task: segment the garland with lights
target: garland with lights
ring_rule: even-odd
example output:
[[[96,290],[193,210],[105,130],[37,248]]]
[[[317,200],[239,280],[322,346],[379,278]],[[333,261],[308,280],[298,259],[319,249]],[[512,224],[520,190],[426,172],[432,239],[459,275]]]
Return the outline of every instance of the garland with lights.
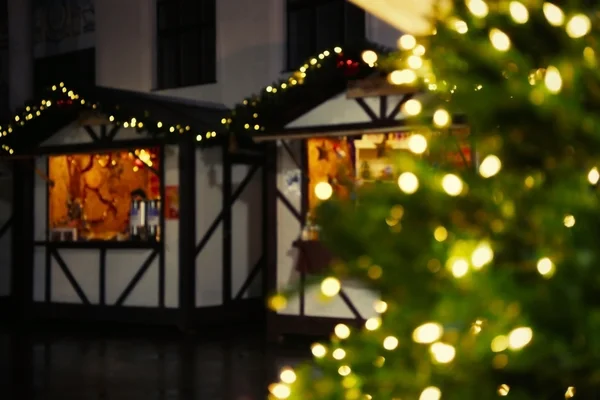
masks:
[[[217,137],[217,131],[205,131],[199,132],[200,127],[194,127],[183,121],[179,123],[172,121],[161,121],[146,111],[140,116],[127,110],[127,104],[119,105],[116,98],[108,102],[100,102],[94,99],[93,88],[87,96],[85,90],[80,93],[69,88],[62,82],[48,88],[43,99],[26,104],[24,108],[16,113],[8,122],[0,124],[0,146],[7,154],[12,155],[21,148],[27,149],[38,144],[31,136],[36,134],[36,130],[43,130],[46,118],[52,118],[53,114],[61,116],[65,114],[74,115],[82,111],[93,111],[107,116],[110,123],[127,128],[132,128],[141,133],[146,133],[153,136],[161,135],[166,140],[176,141],[178,135],[184,134],[193,135],[200,145],[209,144]]]
[[[483,400],[506,397],[520,400],[597,398],[600,393],[600,302],[597,294],[600,287],[600,248],[597,243],[600,232],[599,164],[600,156],[600,79],[596,54],[600,49],[600,33],[596,26],[600,8],[570,2],[565,7],[537,0],[489,2],[470,0],[457,2],[436,15],[432,0],[422,2],[432,7],[434,35],[417,38],[408,34],[399,39],[400,50],[386,59],[390,82],[433,92],[433,104],[406,102],[404,112],[417,123],[429,121],[422,116],[433,115],[432,131],[448,128],[457,112],[467,116],[480,160],[476,173],[450,167],[434,168],[420,154],[439,151],[427,131],[413,136],[407,153],[398,159],[398,185],[377,185],[358,189],[354,203],[330,198],[316,210],[322,240],[339,259],[320,283],[323,296],[337,296],[346,279],[359,280],[382,297],[374,306],[374,313],[359,330],[339,323],[329,341],[312,345],[315,362],[281,371],[280,381],[269,386],[271,399],[314,400],[362,399]],[[269,305],[276,310],[285,306],[287,292],[273,296]],[[410,23],[410,2],[397,1],[407,7],[403,23]]]
[[[310,59],[288,77],[263,88],[260,93],[249,96],[236,106],[229,116],[222,119],[221,123],[226,126],[229,131],[239,136],[250,135],[255,132],[268,133],[282,129],[287,123],[313,108],[316,103],[324,101],[345,89],[349,80],[361,79],[378,72],[375,63],[368,63],[361,58],[362,52],[375,50],[381,54],[387,54],[389,50],[371,43],[364,44],[346,48],[336,47],[330,50],[326,50]]]

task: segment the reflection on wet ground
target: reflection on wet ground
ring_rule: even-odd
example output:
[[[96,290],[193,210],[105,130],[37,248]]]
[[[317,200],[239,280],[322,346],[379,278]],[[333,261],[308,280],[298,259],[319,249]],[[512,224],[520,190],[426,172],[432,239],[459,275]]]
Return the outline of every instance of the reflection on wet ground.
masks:
[[[38,331],[34,335],[6,331],[0,333],[0,391],[2,400],[56,400],[133,400],[137,399],[152,400],[254,400],[266,398],[265,386],[282,366],[296,364],[307,356],[307,343],[286,343],[285,349],[281,346],[267,346],[259,333],[243,332],[233,337],[222,337],[218,339],[200,338],[196,336],[166,335],[150,337],[146,333],[143,338],[139,333],[134,335],[63,333]]]

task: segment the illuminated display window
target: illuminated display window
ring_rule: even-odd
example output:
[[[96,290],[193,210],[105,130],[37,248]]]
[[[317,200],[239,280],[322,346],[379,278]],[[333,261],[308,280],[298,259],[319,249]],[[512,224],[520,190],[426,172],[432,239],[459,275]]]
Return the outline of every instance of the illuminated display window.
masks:
[[[159,240],[158,221],[160,217],[160,179],[157,173],[160,162],[157,149],[141,149],[133,151],[118,151],[90,154],[73,154],[48,157],[48,175],[52,184],[49,189],[48,210],[50,240],[126,240],[143,238],[148,239],[151,228],[152,238]],[[146,226],[148,222],[153,226],[143,235],[139,235],[140,230],[137,224]],[[132,223],[133,217],[137,218],[144,212],[144,218],[137,219]]]
[[[308,152],[308,202],[310,211],[319,203],[315,193],[315,186],[321,182],[328,182],[331,186],[335,195],[339,197],[349,197],[356,185],[367,184],[371,182],[389,182],[395,184],[401,171],[397,168],[395,160],[400,153],[409,151],[408,140],[415,132],[405,132],[380,133],[344,138],[312,138],[307,140]],[[418,132],[428,137],[429,143],[437,146],[435,151],[427,151],[422,155],[434,166],[454,165],[460,167],[469,167],[472,162],[471,146],[468,139],[470,131],[466,128],[453,128],[449,133],[425,132]]]

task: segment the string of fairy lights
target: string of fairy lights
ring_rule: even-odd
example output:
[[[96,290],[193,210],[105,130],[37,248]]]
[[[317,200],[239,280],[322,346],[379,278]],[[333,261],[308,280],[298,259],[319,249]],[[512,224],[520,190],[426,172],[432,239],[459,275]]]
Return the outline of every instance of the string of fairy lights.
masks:
[[[492,6],[494,11],[508,15],[515,24],[526,24],[532,12],[542,12],[549,25],[563,29],[569,38],[578,39],[585,37],[592,30],[592,22],[587,15],[579,13],[567,16],[559,6],[549,2],[539,3],[538,8],[514,0],[491,5],[481,0],[466,0],[466,7],[475,18],[482,19],[487,17]],[[447,92],[453,93],[456,87],[443,82],[437,82],[430,65],[423,57],[426,53],[426,43],[407,33],[399,38],[398,45],[402,52],[403,67],[389,72],[388,79],[391,84],[426,88],[433,92],[438,92],[443,84]],[[352,375],[352,366],[345,362],[347,353],[342,343],[352,335],[352,329],[344,324],[338,324],[334,331],[337,343],[329,347],[322,343],[314,343],[311,348],[313,356],[318,359],[329,357],[339,363],[338,373],[343,379],[346,398],[359,399],[371,399],[370,394],[362,393],[352,384],[345,384]],[[447,364],[452,362],[456,355],[456,348],[450,344],[442,342],[444,327],[438,322],[430,321],[414,328],[411,341],[429,347],[432,363]],[[470,271],[478,271],[494,261],[494,252],[489,242],[481,241],[471,247],[469,256],[453,256],[448,259],[449,268],[454,278],[460,279]],[[516,351],[524,349],[533,340],[534,332],[530,326],[518,326],[504,334],[494,337],[490,344],[490,351],[499,354],[507,350]],[[558,95],[563,87],[563,78],[560,68],[554,65],[548,65],[531,72],[527,83],[538,92],[540,82],[550,95]],[[280,381],[269,386],[270,398],[287,400],[292,394],[292,388],[297,379],[296,372],[290,367],[285,367],[280,374]],[[424,182],[428,185],[438,184],[448,196],[460,196],[466,193],[466,185],[458,175],[448,173],[435,183]],[[477,171],[481,178],[489,179],[499,174],[502,168],[502,161],[497,154],[487,154],[478,165]],[[511,48],[511,38],[499,28],[491,27],[488,33],[489,44],[498,52],[508,52]],[[408,195],[416,193],[422,183],[414,172],[403,172],[397,179],[399,190]],[[321,281],[320,290],[323,296],[331,298],[340,292],[342,284],[338,278],[330,276]],[[413,154],[421,155],[428,149],[428,140],[424,135],[417,133],[408,138],[408,148]],[[549,280],[555,273],[556,266],[551,257],[543,256],[536,261],[537,273]],[[444,106],[433,110],[433,127],[446,128],[452,124],[452,115]],[[403,112],[410,117],[418,117],[425,108],[418,99],[412,99],[403,104]],[[324,202],[333,195],[333,189],[326,181],[315,185],[315,195]],[[419,400],[441,400],[442,391],[434,385],[422,389]],[[467,22],[450,16],[444,21],[459,34],[466,34],[469,29]],[[269,298],[269,307],[275,311],[279,311],[287,307],[287,297],[280,293]],[[402,340],[393,335],[386,335],[380,344],[385,351],[394,351]],[[364,330],[375,331],[384,328],[381,315],[366,320]],[[369,50],[362,53],[363,61],[372,67],[378,63],[378,53]],[[587,173],[587,181],[595,187],[600,181],[600,170],[593,166]],[[437,226],[432,233],[436,241],[443,242],[448,238],[448,230],[443,226]],[[471,333],[476,336],[484,329],[481,319],[472,323]],[[586,60],[595,61],[595,51],[590,47],[585,47],[583,56]],[[387,304],[380,300],[373,305],[379,315],[386,313]],[[575,217],[569,214],[564,216],[563,224],[568,229],[575,225]],[[505,383],[497,387],[498,396],[507,396],[511,388]],[[574,398],[576,391],[575,387],[569,386],[564,393],[565,399]],[[527,176],[523,183],[530,189],[534,184],[534,176]],[[385,358],[381,357],[373,365],[381,367]],[[482,85],[476,85],[474,91],[482,90]]]
[[[185,124],[178,124],[170,125],[154,119],[150,118],[149,113],[146,112],[144,116],[131,116],[119,111],[117,106],[113,111],[104,108],[100,103],[85,98],[73,90],[68,88],[63,81],[58,84],[52,85],[49,89],[49,96],[38,103],[33,105],[27,105],[22,112],[16,113],[8,124],[0,125],[0,137],[6,137],[18,131],[19,128],[24,127],[30,122],[42,116],[52,108],[59,107],[79,107],[83,109],[96,110],[108,115],[108,120],[113,124],[128,128],[136,129],[140,131],[146,130],[161,133],[195,134],[196,141],[199,142],[217,137],[217,131],[208,131],[201,133],[195,133],[189,125]],[[2,143],[0,147],[11,156],[16,151],[6,143]]]

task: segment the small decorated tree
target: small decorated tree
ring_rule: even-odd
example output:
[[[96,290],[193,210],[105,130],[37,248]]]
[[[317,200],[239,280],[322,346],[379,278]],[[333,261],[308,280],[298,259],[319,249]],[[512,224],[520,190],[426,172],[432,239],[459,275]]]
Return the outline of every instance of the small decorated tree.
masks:
[[[399,26],[409,30],[415,20],[420,35],[430,22],[437,34],[418,38],[406,34],[399,40],[400,52],[377,63],[390,71],[390,82],[432,92],[428,100],[409,100],[403,109],[417,124],[430,125],[437,131],[449,129],[455,115],[466,115],[480,161],[475,172],[448,165],[436,168],[412,153],[398,158],[398,186],[380,185],[359,188],[356,203],[330,198],[316,211],[324,242],[341,260],[320,286],[326,296],[335,296],[346,278],[358,279],[382,296],[375,306],[379,316],[368,319],[362,329],[338,325],[330,342],[313,345],[314,362],[294,371],[287,369],[270,389],[272,398],[302,400],[366,399],[483,400],[507,396],[514,399],[598,398],[600,385],[600,210],[596,185],[600,178],[600,75],[596,55],[600,48],[600,33],[593,26],[599,15],[597,7],[568,2],[568,6],[533,0],[524,2],[470,0],[431,10],[410,20],[410,12],[418,2],[406,2],[406,15],[399,19]],[[422,153],[424,141],[432,152],[442,151],[438,138],[419,133],[409,146],[413,153]],[[376,8],[376,2],[369,1],[366,8]]]

